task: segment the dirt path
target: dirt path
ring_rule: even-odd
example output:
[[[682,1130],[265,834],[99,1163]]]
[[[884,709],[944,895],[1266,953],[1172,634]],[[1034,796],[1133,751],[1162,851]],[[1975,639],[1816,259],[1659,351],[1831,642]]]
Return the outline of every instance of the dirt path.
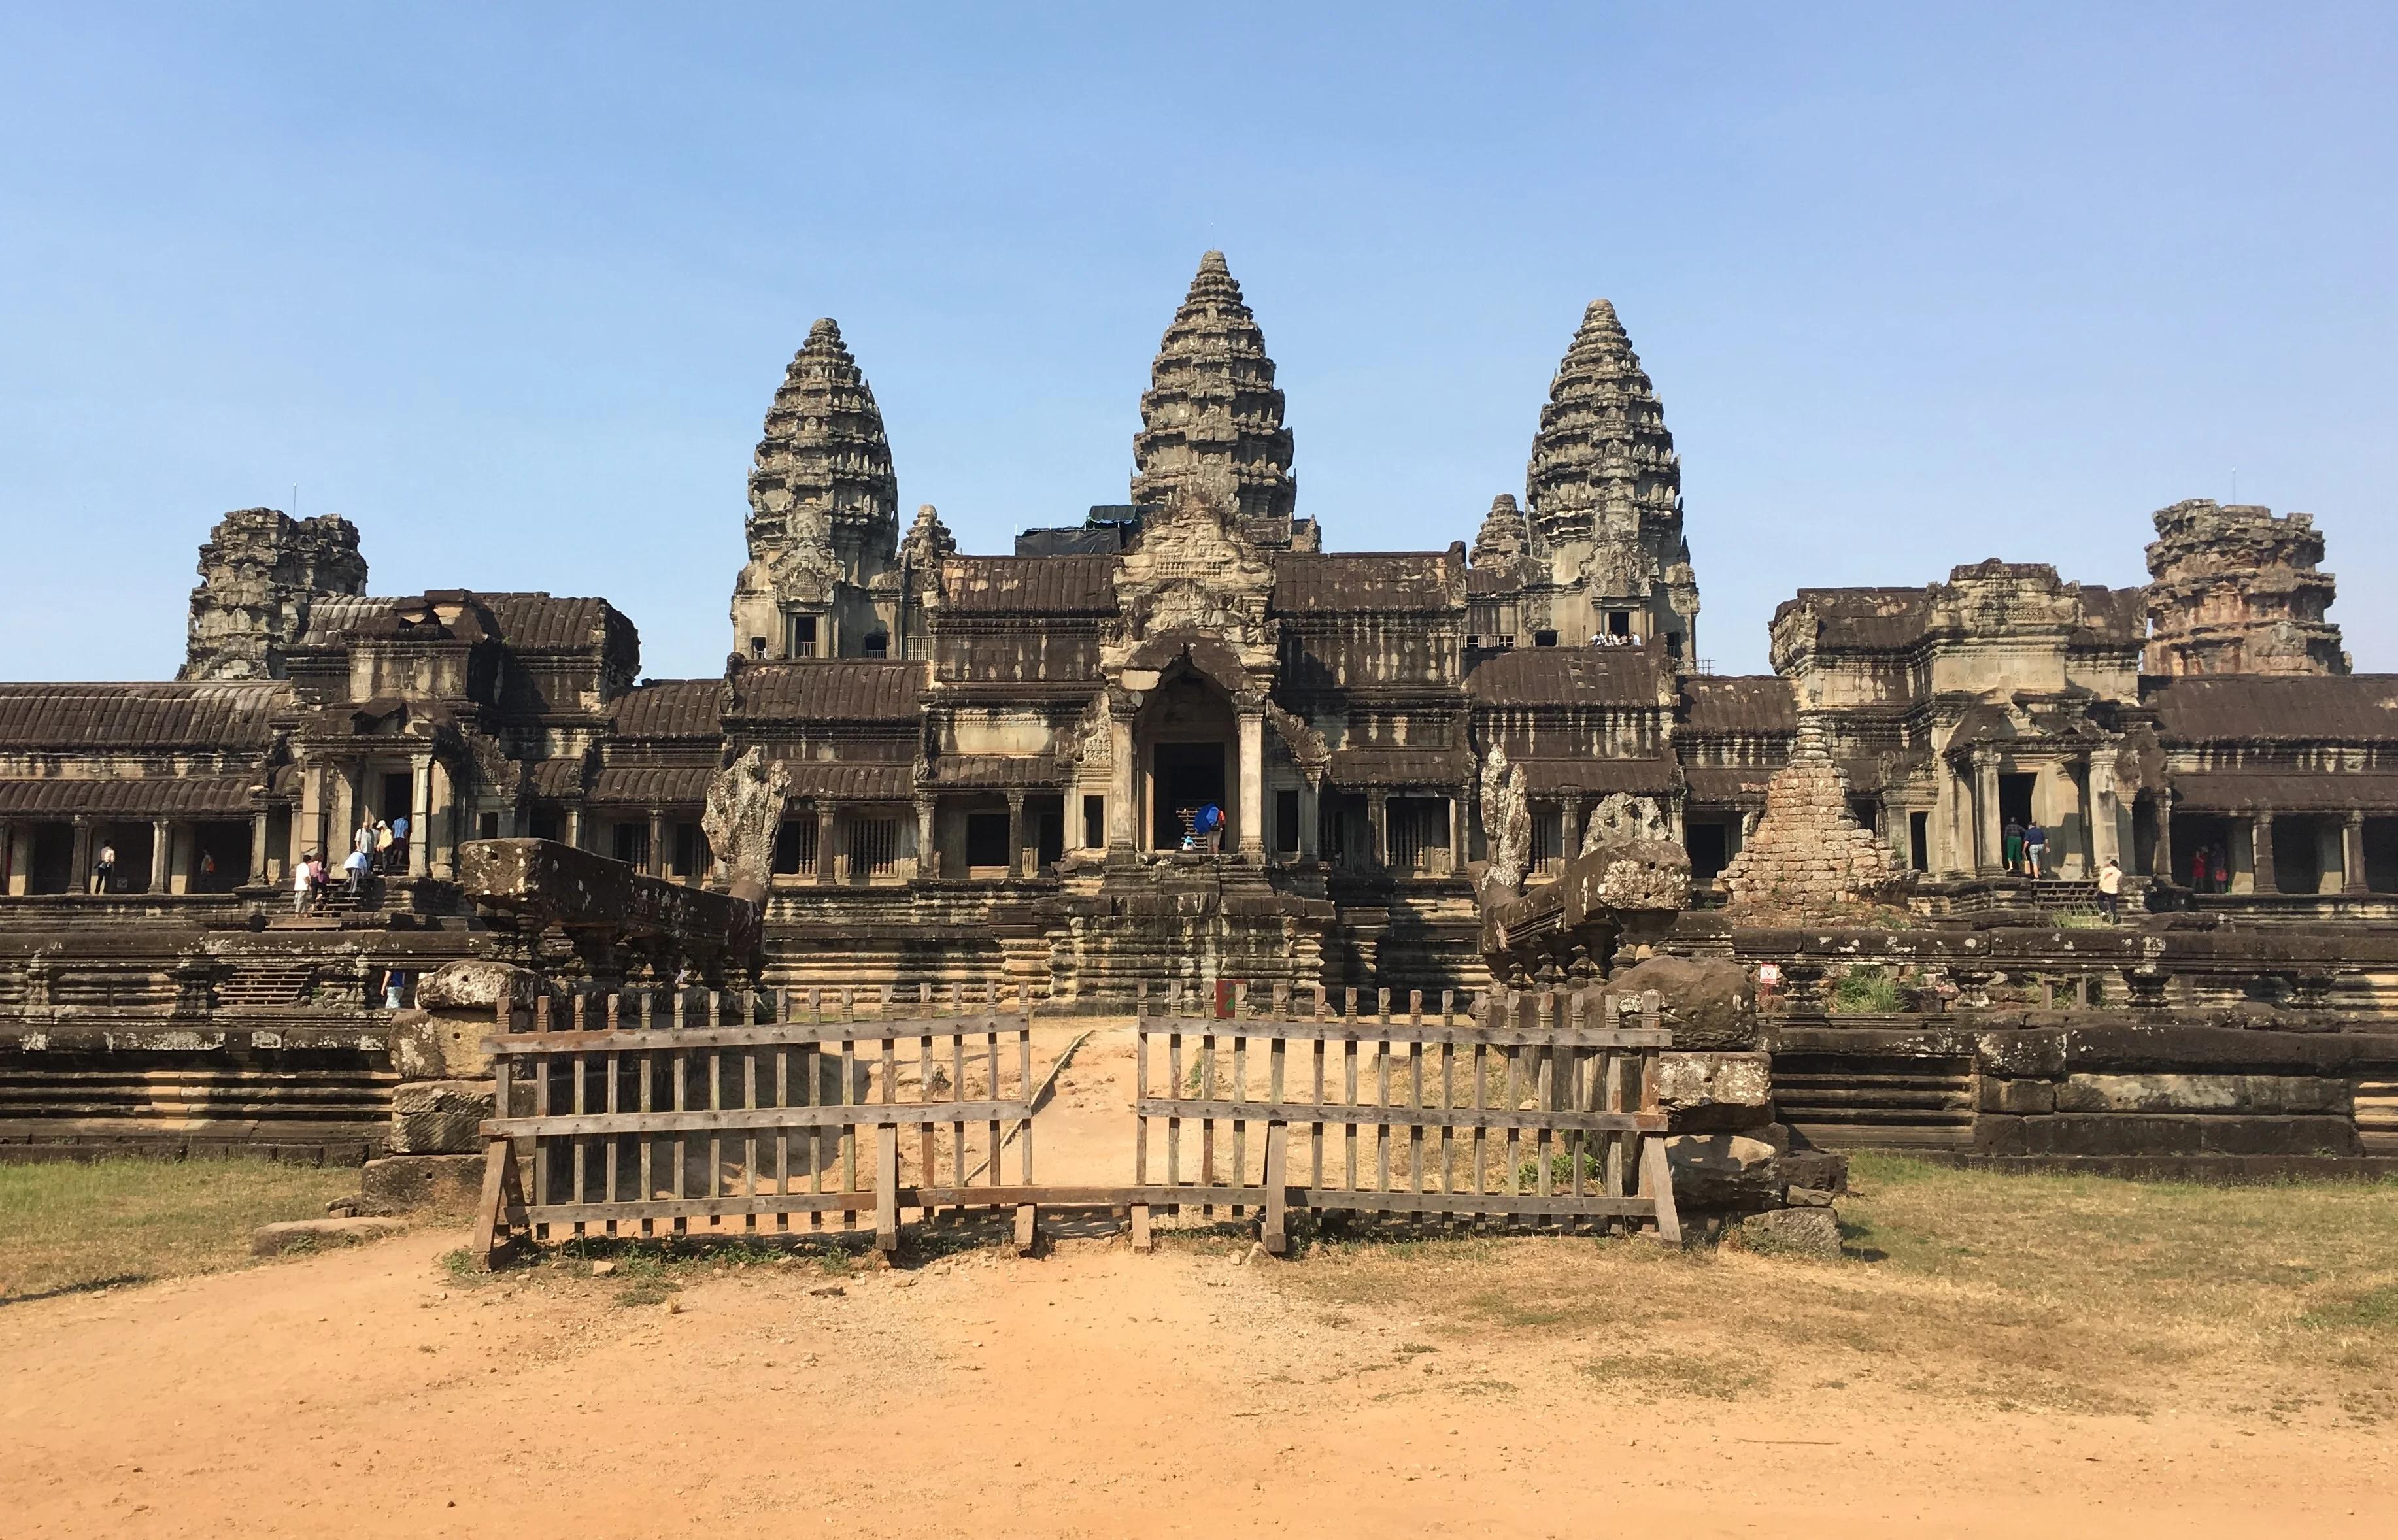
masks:
[[[461,1288],[438,1265],[459,1234],[423,1230],[379,1245],[202,1279],[13,1306],[0,1313],[0,1533],[9,1536],[561,1534],[591,1539],[724,1531],[783,1533],[1217,1534],[1274,1524],[1310,1534],[1572,1534],[1652,1520],[1689,1534],[2382,1534],[2398,1515],[2398,1466],[2389,1434],[2250,1427],[2163,1415],[2149,1420],[1984,1414],[1860,1387],[1825,1402],[1624,1399],[1564,1369],[1413,1341],[1408,1320],[1292,1304],[1262,1264],[1089,1244],[1032,1262],[963,1253],[914,1272],[856,1274],[834,1285],[811,1263],[735,1270],[695,1284],[664,1307],[616,1308],[611,1282],[549,1277]]]
[[[617,1283],[539,1269],[465,1288],[440,1265],[464,1232],[426,1228],[378,1245],[209,1278],[0,1308],[0,1535],[571,1535],[582,1540],[690,1533],[1219,1535],[1273,1526],[1307,1535],[1576,1535],[1652,1523],[1690,1535],[2239,1535],[2381,1536],[2398,1520],[2398,1434],[2221,1415],[2074,1416],[1991,1412],[1957,1399],[1853,1382],[1835,1395],[1635,1396],[1576,1367],[1623,1341],[1577,1323],[1483,1345],[1394,1310],[1303,1303],[1280,1263],[1071,1241],[1038,1261],[960,1253],[914,1271],[830,1274],[812,1260],[701,1275],[666,1307],[619,1308]],[[1048,1181],[1120,1182],[1129,1178],[1131,1034],[1105,1024],[1079,1051],[1035,1130],[1040,1171]],[[1043,1025],[1035,1063],[1044,1069],[1080,1027]],[[1741,1259],[1761,1298],[1777,1288],[1771,1262]]]

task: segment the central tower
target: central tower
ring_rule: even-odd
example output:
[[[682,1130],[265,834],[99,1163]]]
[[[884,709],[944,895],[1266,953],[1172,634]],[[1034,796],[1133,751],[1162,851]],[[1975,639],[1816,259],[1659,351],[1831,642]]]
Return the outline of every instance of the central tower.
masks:
[[[1284,422],[1285,401],[1259,327],[1220,251],[1207,251],[1153,361],[1152,387],[1141,396],[1142,429],[1135,438],[1131,500],[1137,505],[1163,506],[1177,489],[1230,480],[1234,511],[1243,520],[1288,518],[1294,510],[1293,438]]]

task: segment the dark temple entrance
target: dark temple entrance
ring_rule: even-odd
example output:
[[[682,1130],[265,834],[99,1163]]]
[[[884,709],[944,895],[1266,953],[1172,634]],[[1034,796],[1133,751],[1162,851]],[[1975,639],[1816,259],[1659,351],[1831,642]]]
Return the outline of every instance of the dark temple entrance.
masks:
[[[1185,831],[1184,813],[1212,803],[1230,811],[1226,793],[1226,746],[1220,742],[1204,743],[1160,743],[1153,747],[1152,847],[1168,850],[1179,849]]]

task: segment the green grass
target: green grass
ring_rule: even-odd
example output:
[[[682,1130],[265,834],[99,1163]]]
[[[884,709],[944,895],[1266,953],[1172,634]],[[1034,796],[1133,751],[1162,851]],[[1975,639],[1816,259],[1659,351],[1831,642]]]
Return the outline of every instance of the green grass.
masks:
[[[1898,979],[1878,965],[1852,965],[1833,982],[1831,1010],[1843,1013],[1892,1013],[1906,1009]]]
[[[0,1164],[0,1304],[63,1292],[220,1270],[249,1264],[249,1235],[257,1225],[277,1221],[323,1217],[329,1199],[358,1191],[356,1169],[303,1167],[254,1159],[178,1161],[115,1158],[87,1163]]]

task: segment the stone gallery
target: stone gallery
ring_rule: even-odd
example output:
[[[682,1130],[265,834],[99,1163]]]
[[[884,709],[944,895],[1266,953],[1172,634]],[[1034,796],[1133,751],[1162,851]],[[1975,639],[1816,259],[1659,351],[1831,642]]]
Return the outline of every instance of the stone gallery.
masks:
[[[459,589],[375,596],[360,531],[343,518],[230,512],[201,546],[185,661],[172,683],[0,685],[0,1147],[237,1145],[370,1153],[389,1107],[386,1022],[426,970],[515,945],[465,881],[470,842],[551,840],[672,884],[723,889],[733,875],[708,836],[710,786],[744,759],[785,799],[771,837],[758,957],[672,964],[695,984],[769,987],[1003,984],[1058,1011],[1122,1011],[1138,985],[1217,980],[1409,992],[1582,984],[1734,962],[1775,986],[1688,1011],[1725,1046],[1772,1053],[1778,1127],[1833,1142],[1954,1146],[1988,1155],[2270,1158],[2398,1154],[2398,1041],[2386,1034],[2398,958],[2398,678],[2351,674],[2309,516],[2191,500],[2157,512],[2145,589],[2087,586],[2041,564],[1982,560],[1916,588],[1804,589],[1772,618],[1772,676],[1719,676],[1706,663],[1676,455],[1658,396],[1608,301],[1583,313],[1531,431],[1527,475],[1443,551],[1355,552],[1300,511],[1291,432],[1260,327],[1219,253],[1208,253],[1164,333],[1122,497],[990,556],[964,554],[930,505],[903,519],[893,452],[865,372],[830,319],[814,325],[765,411],[721,676],[644,678],[635,623],[602,598]],[[559,949],[546,970],[613,987],[657,980],[658,957]],[[1648,852],[1638,901],[1558,881],[1623,841]],[[365,826],[375,848],[356,892],[342,870]],[[312,854],[330,869],[319,894],[298,873]]]

